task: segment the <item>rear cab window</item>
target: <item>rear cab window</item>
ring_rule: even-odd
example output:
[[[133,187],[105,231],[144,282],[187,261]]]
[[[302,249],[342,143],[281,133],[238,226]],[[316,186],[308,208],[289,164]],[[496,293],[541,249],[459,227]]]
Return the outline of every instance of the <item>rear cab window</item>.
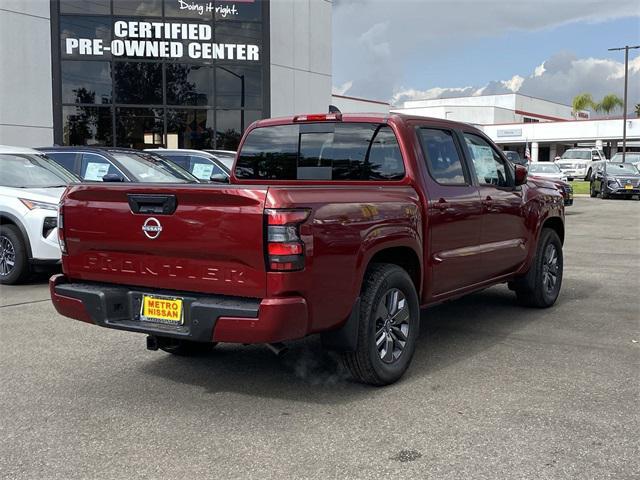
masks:
[[[236,177],[241,180],[293,180],[338,181],[384,181],[401,180],[405,175],[404,163],[396,137],[389,125],[374,123],[337,123],[323,122],[315,123],[259,127],[249,133],[239,154],[235,170]]]

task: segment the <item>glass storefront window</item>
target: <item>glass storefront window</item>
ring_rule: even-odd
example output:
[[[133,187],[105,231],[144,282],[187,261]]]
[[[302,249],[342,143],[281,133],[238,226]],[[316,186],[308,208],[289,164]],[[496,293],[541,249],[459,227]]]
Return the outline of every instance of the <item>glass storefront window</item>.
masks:
[[[214,149],[214,111],[201,109],[176,109],[167,111],[167,133],[166,146],[170,149],[182,148],[191,149]]]
[[[140,149],[159,147],[164,145],[163,131],[164,131],[163,108],[116,108],[116,117],[117,121],[116,126],[116,139],[117,145],[131,148]]]
[[[112,131],[112,109],[109,107],[65,106],[63,109],[63,122],[62,124],[63,136],[64,145],[109,146],[113,144]]]
[[[246,110],[218,110],[216,113],[216,149],[236,150],[243,132],[250,124],[263,117],[260,111]]]
[[[208,66],[188,64],[166,64],[166,96],[167,104],[174,105],[181,105],[202,106],[213,105],[213,87],[212,69]]]
[[[106,15],[110,14],[111,2],[110,0],[60,0],[60,9],[61,13],[76,14],[102,14]]]
[[[81,61],[63,61],[61,66],[62,88],[62,102],[69,103],[110,104],[112,101],[112,86],[110,62]]]
[[[162,17],[162,0],[118,0],[113,2],[113,12],[115,15],[130,16],[155,16]]]
[[[215,86],[216,94],[216,106],[230,108],[239,108],[243,107],[252,109],[261,108],[262,96],[262,76],[260,68],[254,67],[217,66]]]
[[[262,59],[262,48],[268,48],[268,27],[263,28],[263,0],[53,0],[53,12],[58,18],[60,40],[54,87],[54,136],[56,143],[121,146],[139,148],[157,146],[200,149],[235,149],[245,128],[269,110],[265,89],[268,84],[268,66]],[[173,38],[167,38],[167,24],[173,24]]]
[[[115,103],[136,104],[163,104],[162,91],[162,64],[150,62],[114,62]]]
[[[108,45],[111,40],[112,30],[110,18],[106,17],[62,16],[60,22],[61,41],[60,45],[62,58],[80,58],[84,60],[92,58],[102,60],[108,59],[112,56],[109,51],[103,51],[102,55],[98,56],[86,55],[81,55],[78,48],[74,48],[67,52],[67,39],[95,39],[102,40],[104,45]]]

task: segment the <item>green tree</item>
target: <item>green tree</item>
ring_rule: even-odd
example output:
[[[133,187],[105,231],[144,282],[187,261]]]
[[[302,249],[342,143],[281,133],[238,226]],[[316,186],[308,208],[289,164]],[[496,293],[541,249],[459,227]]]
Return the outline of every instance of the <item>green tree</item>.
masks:
[[[575,114],[580,111],[585,110],[591,109],[595,109],[595,104],[593,100],[592,95],[588,93],[581,93],[573,98],[572,105],[574,113]]]
[[[603,97],[602,101],[594,105],[594,109],[599,112],[602,112],[608,115],[613,111],[624,106],[623,100],[615,94],[609,94]]]
[[[635,105],[635,113],[638,118],[640,118],[640,103],[639,103]]]

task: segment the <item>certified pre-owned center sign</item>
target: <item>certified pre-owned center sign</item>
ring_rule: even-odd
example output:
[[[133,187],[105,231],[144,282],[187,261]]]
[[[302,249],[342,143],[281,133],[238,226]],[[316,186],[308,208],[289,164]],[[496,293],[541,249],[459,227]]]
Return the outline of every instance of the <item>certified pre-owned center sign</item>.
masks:
[[[213,43],[213,29],[211,25],[198,23],[131,21],[118,20],[113,23],[113,30],[115,39],[107,43],[103,39],[71,38],[65,38],[65,51],[66,55],[101,56],[108,52],[117,57],[188,58],[196,60],[220,60],[259,61],[259,49],[258,45],[246,44]]]

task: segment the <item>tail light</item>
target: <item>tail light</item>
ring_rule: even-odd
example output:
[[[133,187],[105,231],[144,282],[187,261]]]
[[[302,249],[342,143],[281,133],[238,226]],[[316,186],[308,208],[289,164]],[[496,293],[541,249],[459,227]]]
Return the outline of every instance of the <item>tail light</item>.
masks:
[[[309,217],[310,211],[301,209],[290,210],[266,209],[265,212],[267,227],[267,245],[266,250],[267,266],[270,271],[293,271],[302,270],[305,265],[305,258],[304,245],[300,236],[300,225]]]
[[[302,122],[312,122],[335,121],[342,121],[342,113],[330,113],[328,114],[316,114],[298,115],[293,118],[293,122],[297,123]]]
[[[58,231],[58,237],[60,249],[62,254],[66,254],[67,252],[64,231],[63,205],[59,206],[57,223]]]

